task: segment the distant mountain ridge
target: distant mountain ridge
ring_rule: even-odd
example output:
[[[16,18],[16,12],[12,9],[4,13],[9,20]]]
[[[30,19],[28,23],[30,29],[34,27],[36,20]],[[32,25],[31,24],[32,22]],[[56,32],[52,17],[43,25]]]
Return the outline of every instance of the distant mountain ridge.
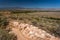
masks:
[[[60,11],[60,8],[30,8],[18,7],[6,7],[4,8],[0,8],[0,10],[30,10],[41,11]]]

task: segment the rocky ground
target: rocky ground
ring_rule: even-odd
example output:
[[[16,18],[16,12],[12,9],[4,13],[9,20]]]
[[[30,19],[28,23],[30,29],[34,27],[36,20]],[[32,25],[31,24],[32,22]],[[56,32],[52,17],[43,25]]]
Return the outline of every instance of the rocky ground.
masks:
[[[10,21],[9,25],[12,30],[13,31],[8,32],[10,33],[14,33],[17,37],[17,40],[60,40],[60,38],[56,37],[53,35],[52,35],[41,29],[39,29],[39,28],[29,24],[21,23],[17,21]]]

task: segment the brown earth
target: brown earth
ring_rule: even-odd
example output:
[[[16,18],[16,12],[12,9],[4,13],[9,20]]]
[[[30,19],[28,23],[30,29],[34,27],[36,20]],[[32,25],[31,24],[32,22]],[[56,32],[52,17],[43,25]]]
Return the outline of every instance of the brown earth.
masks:
[[[12,31],[9,33],[13,33],[17,36],[17,40],[60,40],[60,38],[56,37],[53,35],[52,35],[41,29],[39,29],[39,28],[32,25],[27,24],[18,22],[19,21],[11,21],[9,25],[11,27]]]

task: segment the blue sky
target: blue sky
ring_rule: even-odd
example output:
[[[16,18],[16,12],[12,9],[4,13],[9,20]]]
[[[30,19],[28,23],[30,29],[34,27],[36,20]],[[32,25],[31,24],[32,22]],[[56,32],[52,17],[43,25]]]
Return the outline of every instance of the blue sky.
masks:
[[[60,0],[0,0],[0,8],[9,7],[20,7],[33,8],[60,8]]]

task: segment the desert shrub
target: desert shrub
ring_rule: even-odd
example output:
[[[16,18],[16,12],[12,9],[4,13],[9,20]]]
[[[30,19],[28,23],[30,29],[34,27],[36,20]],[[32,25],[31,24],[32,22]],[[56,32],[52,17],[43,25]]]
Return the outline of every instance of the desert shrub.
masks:
[[[10,16],[12,17],[9,18],[17,20],[17,17]]]
[[[59,26],[55,32],[55,35],[60,36],[60,28]]]
[[[0,17],[0,27],[2,28],[6,28],[9,22],[8,22],[7,18],[3,17]]]
[[[23,20],[23,18],[19,18],[19,20]]]
[[[19,10],[21,11],[16,10],[14,11],[12,11],[10,12],[15,14],[22,13],[31,13],[35,11],[23,10]]]
[[[39,17],[35,18],[34,19],[38,21],[39,21]]]
[[[48,17],[41,17],[43,18],[55,20],[60,20],[60,18]]]
[[[17,39],[15,35],[11,34],[10,34],[6,31],[2,29],[0,29],[0,40],[16,40]]]
[[[37,21],[32,21],[32,25],[37,26]]]
[[[59,28],[55,30],[54,29],[51,31],[55,36],[59,36],[60,38],[60,29]]]

